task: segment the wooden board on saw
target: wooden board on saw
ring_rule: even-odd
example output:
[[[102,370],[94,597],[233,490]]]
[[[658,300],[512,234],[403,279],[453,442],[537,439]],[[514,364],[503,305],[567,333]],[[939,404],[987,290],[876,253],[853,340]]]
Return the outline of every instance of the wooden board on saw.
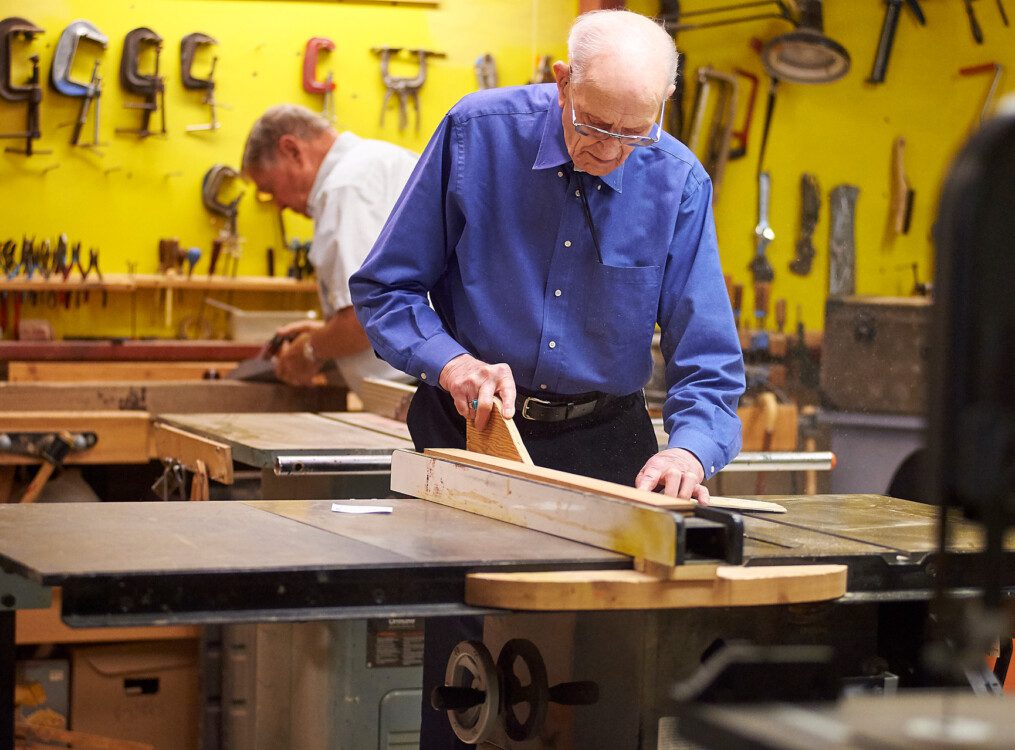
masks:
[[[660,508],[685,511],[693,509],[695,502],[671,497],[618,484],[561,471],[521,463],[516,461],[459,449],[426,449],[425,454],[514,476],[552,483],[564,487],[597,493],[606,496]],[[773,502],[716,496],[710,499],[710,506],[726,509],[781,513],[787,512],[784,507]]]
[[[22,412],[16,411],[0,414],[0,432],[58,432],[65,431],[73,433],[94,432],[97,438],[96,444],[87,450],[69,453],[64,462],[68,464],[145,464],[153,457],[151,439],[151,422],[148,414],[144,412],[99,411],[85,412],[40,411]],[[39,459],[21,455],[0,453],[0,464],[39,464]]]
[[[486,425],[483,430],[477,430],[472,419],[466,419],[466,443],[468,451],[509,460],[532,466],[533,462],[513,421],[503,417],[503,406],[499,398],[494,397],[493,406]]]
[[[416,390],[416,386],[385,379],[375,378],[364,378],[357,394],[362,402],[366,411],[385,417],[405,422],[409,404]]]
[[[655,507],[601,494],[586,488],[577,488],[491,470],[444,458],[399,449],[392,454],[391,490],[527,528],[670,566],[678,560],[677,539],[678,519],[671,508]],[[683,501],[686,511],[694,507],[690,501]]]
[[[466,604],[517,610],[558,611],[720,607],[789,604],[830,600],[846,594],[847,568],[843,565],[802,565],[769,567],[718,566],[713,578],[670,579],[632,570],[604,570],[514,573],[473,573],[466,576],[465,599]]]
[[[168,381],[189,381],[209,379],[209,374],[214,373],[211,378],[223,377],[235,368],[236,362],[206,361],[189,362],[9,362],[7,369],[7,382],[70,382],[93,381],[147,381],[151,380]]]
[[[412,440],[409,430],[405,422],[383,416],[375,413],[362,411],[358,412],[328,412],[320,413],[319,416],[399,439],[404,439],[411,444]]]

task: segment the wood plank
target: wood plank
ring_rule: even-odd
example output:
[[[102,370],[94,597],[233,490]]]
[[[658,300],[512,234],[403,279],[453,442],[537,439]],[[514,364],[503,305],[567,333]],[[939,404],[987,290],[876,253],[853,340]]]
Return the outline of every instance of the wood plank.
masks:
[[[666,565],[674,565],[677,559],[677,519],[669,509],[640,504],[590,491],[476,467],[445,458],[399,450],[392,453],[391,490],[516,525]]]
[[[86,451],[70,453],[64,461],[68,464],[91,464],[114,463],[134,464],[147,463],[152,457],[151,422],[147,413],[107,411],[81,412],[38,411],[34,412],[12,412],[0,413],[0,432],[95,432],[97,437],[97,444]],[[0,454],[0,464],[38,464],[39,460],[28,457],[9,454]]]
[[[203,468],[209,478],[224,484],[232,484],[234,480],[232,451],[228,445],[164,424],[156,423],[152,426],[156,458],[176,460],[193,473],[198,473]]]
[[[28,645],[62,643],[116,642],[124,641],[197,639],[201,636],[201,628],[197,626],[163,626],[120,628],[70,628],[61,621],[61,608],[62,592],[59,587],[53,587],[51,605],[46,609],[28,609],[18,610],[15,615],[15,639],[17,645]]]
[[[0,383],[0,412],[15,412],[53,410],[74,411],[130,410],[147,411],[154,415],[163,413],[252,412],[340,411],[345,408],[347,389],[343,386],[297,387],[271,383],[251,383],[229,380],[216,381],[55,383]]]
[[[513,460],[456,449],[427,449],[424,454],[445,458],[449,460],[516,476],[550,482],[566,487],[589,491],[650,506],[675,510],[691,510],[697,502],[669,497],[658,493],[645,491],[623,485],[538,466],[527,465]],[[715,496],[710,498],[709,505],[719,508],[759,512],[785,513],[786,509],[776,503],[754,499],[734,498]]]
[[[93,361],[136,361],[155,362],[178,361],[219,361],[236,362],[257,356],[263,344],[247,344],[229,341],[195,340],[190,341],[164,340],[143,341],[111,339],[107,340],[75,341],[71,340],[43,342],[25,341],[0,341],[0,361],[65,361],[70,362]]]
[[[210,373],[215,373],[215,377],[224,377],[235,368],[236,362],[205,361],[201,362],[14,362],[8,363],[7,382],[70,382],[93,381],[171,381],[182,380],[186,381],[214,379],[205,377]]]
[[[687,608],[773,605],[832,600],[846,594],[847,568],[843,565],[803,565],[746,568],[737,566],[720,566],[712,580],[664,579],[633,570],[536,572],[528,573],[473,573],[466,576],[465,600],[467,604],[518,610],[558,611]]]
[[[743,451],[792,451],[797,449],[798,435],[798,408],[794,405],[778,404],[774,430],[769,447],[765,444],[766,417],[763,405],[758,403],[738,408],[738,414],[742,423]]]
[[[526,465],[534,465],[514,422],[503,417],[503,406],[499,398],[494,397],[492,410],[484,429],[480,431],[475,428],[473,419],[466,419],[466,444],[469,451],[519,462]]]
[[[405,422],[409,404],[416,390],[416,386],[385,379],[373,378],[365,378],[361,384],[358,395],[366,411],[385,417]]]

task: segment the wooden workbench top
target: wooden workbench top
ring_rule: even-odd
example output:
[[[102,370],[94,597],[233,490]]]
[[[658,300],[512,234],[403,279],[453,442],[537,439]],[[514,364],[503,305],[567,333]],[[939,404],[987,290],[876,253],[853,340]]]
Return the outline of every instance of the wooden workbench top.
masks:
[[[120,340],[111,340],[38,342],[0,342],[0,361],[213,361],[238,361],[256,356],[261,348],[261,344],[238,343],[230,341]]]

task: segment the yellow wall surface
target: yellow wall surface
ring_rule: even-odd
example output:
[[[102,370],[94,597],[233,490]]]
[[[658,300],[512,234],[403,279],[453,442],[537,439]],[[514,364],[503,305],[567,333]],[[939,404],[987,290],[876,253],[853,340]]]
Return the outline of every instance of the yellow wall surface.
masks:
[[[108,144],[97,152],[68,145],[80,100],[60,96],[46,84],[41,109],[42,138],[35,147],[53,152],[29,157],[0,153],[0,238],[30,236],[55,238],[60,233],[100,249],[102,272],[126,272],[131,261],[142,274],[156,271],[158,237],[178,237],[183,247],[197,246],[204,252],[195,274],[206,268],[211,244],[222,222],[201,205],[201,180],[208,167],[219,162],[238,168],[248,128],[269,105],[293,101],[320,111],[322,97],[302,91],[302,64],[306,40],[315,36],[331,38],[337,47],[320,55],[318,77],[334,72],[337,127],[421,151],[440,118],[460,97],[478,88],[473,67],[476,57],[488,52],[496,57],[501,85],[525,84],[532,75],[536,54],[566,55],[566,32],[578,9],[575,0],[451,0],[401,3],[267,0],[0,0],[0,17],[22,16],[46,30],[30,45],[14,44],[12,81],[21,85],[29,74],[28,54],[39,53],[46,80],[59,34],[72,20],[87,19],[110,38],[100,67],[103,80],[101,140]],[[165,77],[168,135],[139,138],[114,132],[116,128],[136,128],[140,116],[122,105],[138,101],[119,86],[119,68],[124,36],[138,26],[148,26],[164,39],[160,70]],[[400,133],[394,102],[387,111],[383,128],[379,123],[384,92],[378,59],[370,49],[381,46],[431,49],[448,55],[430,62],[428,78],[420,95],[421,121],[417,132],[411,109],[409,128]],[[252,185],[233,187],[245,190],[239,209],[238,229],[243,241],[240,274],[264,274],[266,247],[281,247],[275,206],[256,201]],[[48,317],[64,336],[129,333],[127,302],[112,294],[108,309],[98,309],[94,294],[90,304],[68,312],[26,305],[23,316]],[[215,75],[221,127],[217,132],[185,133],[185,126],[210,120],[200,91],[188,91],[180,84],[180,39],[192,32],[207,33],[219,42],[212,50],[202,49],[193,66],[193,75],[206,77],[213,53],[218,59]],[[25,105],[0,101],[0,133],[24,130]],[[155,309],[139,315],[141,333],[172,335]],[[310,239],[311,223],[286,211],[288,236]],[[87,81],[94,53],[91,45],[82,45],[73,78]],[[233,300],[242,306],[287,307],[281,299]],[[414,65],[395,63],[392,74],[414,75]],[[201,297],[197,292],[186,295],[181,304],[193,308]],[[151,72],[154,59],[142,57],[142,72]],[[91,142],[91,118],[80,140]],[[276,266],[283,267],[283,253],[277,252]],[[304,294],[302,306],[314,301]]]
[[[204,251],[199,274],[221,224],[200,205],[200,177],[217,161],[237,167],[248,127],[267,106],[287,100],[320,109],[320,98],[304,93],[300,84],[304,44],[311,35],[333,38],[337,49],[321,57],[320,73],[335,73],[338,127],[421,150],[441,115],[462,95],[476,89],[473,62],[484,51],[495,55],[502,85],[523,83],[530,77],[536,54],[565,55],[565,33],[578,8],[575,0],[448,0],[418,4],[273,0],[0,0],[0,16],[24,15],[47,31],[30,48],[41,55],[46,77],[59,33],[72,19],[87,18],[111,38],[103,59],[102,140],[108,144],[99,154],[67,144],[79,102],[44,90],[41,147],[54,153],[34,157],[0,154],[0,237],[54,237],[61,232],[100,249],[104,272],[124,272],[132,261],[142,273],[156,270],[158,237],[173,236]],[[913,284],[912,263],[917,263],[922,281],[932,276],[931,230],[939,187],[951,158],[972,129],[991,78],[958,76],[958,68],[989,61],[1015,66],[1015,29],[1002,26],[994,3],[975,3],[986,39],[983,45],[973,43],[961,2],[922,2],[928,25],[920,27],[904,9],[885,85],[866,84],[880,31],[884,2],[825,0],[825,32],[850,50],[853,70],[840,82],[815,86],[781,84],[765,162],[773,182],[771,221],[776,237],[768,252],[776,271],[772,296],[789,300],[789,325],[796,324],[798,307],[808,328],[821,328],[827,287],[828,191],[845,182],[860,187],[857,214],[857,293],[868,295],[908,294]],[[764,21],[680,34],[678,45],[688,62],[685,112],[691,108],[694,70],[706,64],[728,72],[736,65],[761,78],[747,158],[729,164],[716,212],[724,269],[747,288],[745,307],[752,305],[748,264],[753,253],[756,216],[756,172],[767,82],[750,38],[766,40],[789,29],[785,23]],[[136,127],[139,115],[122,107],[134,99],[120,90],[118,75],[123,36],[136,26],[150,26],[166,40],[161,69],[167,79],[168,136],[142,139],[113,132],[117,127]],[[383,127],[378,124],[383,93],[374,46],[422,47],[447,53],[447,59],[433,61],[421,95],[421,128],[398,132],[396,109],[389,109]],[[220,131],[188,135],[184,126],[208,121],[200,92],[185,91],[180,83],[179,39],[197,30],[216,38]],[[240,273],[263,274],[265,247],[281,245],[274,206],[257,202],[249,185],[240,205],[239,230],[244,240]],[[26,307],[24,315],[50,317],[63,335],[126,334],[129,312],[114,294],[107,309],[98,309],[94,295],[90,304],[68,312]],[[824,201],[814,238],[817,254],[811,275],[799,278],[788,271],[799,227],[799,179],[804,171],[818,176]],[[906,171],[916,197],[910,234],[890,239],[887,233],[891,144],[898,135],[907,139]],[[23,129],[24,106],[0,101],[0,132]],[[138,316],[142,333],[172,335],[155,308]],[[310,222],[287,213],[288,235],[309,238]],[[14,47],[14,82],[24,81],[28,47]],[[630,8],[651,16],[659,10],[655,0],[629,0]],[[244,306],[279,308],[287,305],[273,298],[236,302]],[[683,0],[684,13],[721,4],[710,0]],[[206,50],[196,59],[195,75],[205,75],[211,57]],[[181,302],[194,307],[201,296],[194,292]],[[1003,79],[999,94],[1013,86]],[[91,139],[90,121],[82,140]]]
[[[962,1],[922,0],[927,26],[919,26],[908,8],[903,9],[884,84],[868,85],[886,3],[873,0],[824,0],[825,33],[845,47],[852,58],[851,72],[840,81],[822,85],[780,84],[765,159],[772,181],[770,222],[776,235],[768,251],[775,273],[771,297],[787,299],[789,326],[796,326],[798,305],[807,328],[822,328],[828,287],[828,193],[834,186],[847,183],[860,187],[856,217],[856,292],[861,295],[909,295],[913,286],[912,263],[917,263],[922,282],[933,276],[931,232],[940,188],[948,166],[975,125],[992,76],[960,77],[958,68],[994,61],[1011,71],[1015,65],[1015,27],[1004,27],[994,1],[973,3],[985,37],[983,46],[973,42]],[[757,219],[757,164],[768,84],[758,56],[749,45],[752,36],[764,41],[790,29],[781,21],[762,21],[680,33],[676,44],[687,60],[685,113],[693,104],[695,70],[705,64],[729,73],[735,66],[753,73],[761,79],[746,158],[729,163],[715,211],[724,270],[745,286],[745,309],[753,304],[748,264],[754,252],[754,229]],[[823,200],[814,239],[817,255],[810,275],[801,278],[788,271],[799,232],[800,176],[806,171],[818,176]],[[892,141],[899,135],[906,139],[906,174],[916,193],[909,234],[887,238]],[[729,4],[707,0],[685,0],[679,4],[684,13]],[[627,7],[649,15],[659,12],[656,0],[630,0]],[[1013,91],[1015,78],[1002,79],[999,94]],[[1015,3],[1005,2],[1006,10],[1015,23]],[[686,16],[687,23],[706,19]]]

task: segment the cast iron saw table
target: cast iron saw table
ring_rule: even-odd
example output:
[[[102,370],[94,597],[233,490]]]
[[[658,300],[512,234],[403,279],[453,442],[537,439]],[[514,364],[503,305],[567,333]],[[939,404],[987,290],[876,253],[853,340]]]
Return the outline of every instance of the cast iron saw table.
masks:
[[[0,705],[12,704],[15,609],[47,606],[51,587],[62,587],[62,619],[72,627],[184,623],[282,622],[411,615],[493,614],[505,611],[469,606],[464,599],[465,575],[477,571],[628,569],[633,563],[629,557],[421,500],[408,498],[381,501],[395,508],[389,515],[348,515],[332,512],[330,500],[182,503],[134,503],[2,505],[0,513]],[[788,508],[787,515],[744,514],[744,559],[747,566],[839,562],[848,566],[848,594],[822,610],[836,629],[837,640],[857,641],[857,618],[841,615],[852,604],[877,608],[925,602],[935,573],[934,507],[876,496],[773,497]],[[957,588],[974,585],[981,538],[975,526],[958,521],[951,546],[961,560],[950,583]],[[654,662],[661,664],[668,646],[697,656],[691,635],[669,644],[680,630],[661,620],[645,623],[645,612],[632,614],[653,636]],[[887,639],[891,620],[913,641],[912,617],[899,619],[899,608],[859,618],[877,632],[863,634],[870,639]],[[11,711],[0,711],[0,748],[13,745]],[[767,611],[785,614],[787,607],[750,607],[749,617],[754,633]],[[663,693],[681,669],[673,665],[650,679]],[[589,720],[589,731],[625,732],[622,721],[605,730]],[[814,639],[814,623],[790,636]],[[616,678],[618,690],[638,696],[623,679]],[[1015,565],[1006,566],[1013,576],[1006,584],[1015,587]],[[597,659],[590,644],[584,659]]]

